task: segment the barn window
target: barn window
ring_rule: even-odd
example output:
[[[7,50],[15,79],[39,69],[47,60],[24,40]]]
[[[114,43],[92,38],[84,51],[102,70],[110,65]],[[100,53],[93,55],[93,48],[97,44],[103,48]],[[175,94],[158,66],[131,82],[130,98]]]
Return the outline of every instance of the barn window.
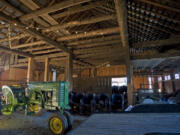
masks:
[[[164,80],[171,80],[171,79],[170,75],[166,75],[164,78],[166,79]]]
[[[158,81],[162,81],[162,77],[158,77]]]
[[[127,77],[122,77],[120,78],[112,78],[112,86],[127,86]]]
[[[175,79],[180,79],[180,76],[177,72],[175,75]]]

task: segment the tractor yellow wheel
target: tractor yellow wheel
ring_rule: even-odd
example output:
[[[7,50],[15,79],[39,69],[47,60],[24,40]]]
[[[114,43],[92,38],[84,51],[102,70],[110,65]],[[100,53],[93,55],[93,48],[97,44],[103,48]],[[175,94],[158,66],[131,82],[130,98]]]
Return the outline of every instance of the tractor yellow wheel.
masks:
[[[51,119],[50,122],[50,128],[53,133],[58,134],[62,133],[63,127],[62,121],[57,117],[55,117]]]
[[[51,132],[55,135],[63,135],[67,127],[67,121],[63,115],[57,114],[56,113],[52,115],[51,116],[49,120],[49,128]]]

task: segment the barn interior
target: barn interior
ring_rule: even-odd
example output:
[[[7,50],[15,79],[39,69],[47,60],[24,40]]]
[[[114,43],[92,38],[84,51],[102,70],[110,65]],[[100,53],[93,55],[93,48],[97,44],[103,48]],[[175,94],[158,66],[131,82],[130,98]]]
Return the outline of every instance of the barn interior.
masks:
[[[123,116],[110,116],[106,114],[96,117],[95,113],[110,113],[115,112],[120,114],[137,105],[145,103],[158,104],[155,110],[159,113],[164,110],[157,110],[162,104],[168,106],[162,106],[169,112],[176,112],[176,114],[170,114],[166,117],[164,114],[156,116],[149,116],[150,121],[149,125],[154,125],[167,129],[169,132],[167,125],[156,125],[158,123],[152,122],[154,117],[162,118],[162,122],[167,117],[172,121],[168,123],[174,126],[173,133],[180,133],[180,130],[177,128],[180,124],[174,117],[180,118],[180,63],[180,4],[179,0],[49,0],[0,0],[0,98],[0,111],[7,101],[3,94],[3,86],[12,86],[22,90],[28,87],[31,82],[34,84],[41,83],[46,85],[59,82],[65,86],[67,82],[70,111],[73,116],[75,123],[72,130],[68,134],[86,135],[105,134],[130,134],[128,129],[132,126],[126,126],[127,130],[120,130],[120,126],[117,124],[116,128],[110,128],[113,124],[112,119],[123,119],[123,117],[130,119],[128,114],[123,114]],[[26,117],[19,114],[13,109],[14,113],[10,116],[3,116],[0,112],[0,134],[6,135],[17,134],[21,133],[25,135],[48,134],[60,134],[60,132],[49,133],[48,128],[37,128],[37,124],[42,125],[43,117],[40,119]],[[103,120],[108,117],[110,123],[106,129],[99,128],[97,131],[89,125],[96,125],[91,118],[97,118],[97,122]],[[18,124],[12,124],[15,121],[23,121],[25,127]],[[38,122],[28,124],[22,118]],[[132,118],[137,119],[141,116],[133,114]],[[104,121],[98,124],[100,126],[106,126]],[[16,104],[12,100],[11,105]],[[85,130],[89,127],[89,133]],[[145,135],[146,130],[141,133]],[[145,120],[147,116],[143,114]],[[84,124],[79,126],[80,122]],[[153,132],[158,132],[154,129]],[[88,120],[84,123],[87,118]]]

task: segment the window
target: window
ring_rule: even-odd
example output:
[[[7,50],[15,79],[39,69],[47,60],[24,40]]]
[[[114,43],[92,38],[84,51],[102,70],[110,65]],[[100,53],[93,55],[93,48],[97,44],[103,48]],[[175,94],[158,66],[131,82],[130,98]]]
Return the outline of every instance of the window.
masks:
[[[180,79],[180,76],[177,72],[175,75],[175,79]]]
[[[148,77],[149,87],[149,89],[152,89],[152,78],[150,77]]]
[[[112,86],[127,86],[127,77],[122,77],[120,78],[112,78]]]
[[[162,81],[162,77],[158,77],[158,81]]]
[[[164,80],[171,80],[171,79],[170,75],[166,75],[164,78],[166,79]]]

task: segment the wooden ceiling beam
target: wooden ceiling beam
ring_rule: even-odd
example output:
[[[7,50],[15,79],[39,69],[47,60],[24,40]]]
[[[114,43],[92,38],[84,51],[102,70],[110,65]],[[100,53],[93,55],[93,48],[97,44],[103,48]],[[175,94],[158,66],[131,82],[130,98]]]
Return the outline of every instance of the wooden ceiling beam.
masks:
[[[124,8],[123,9],[121,8],[122,6],[126,7],[126,2],[123,2],[123,0],[114,0],[115,6],[117,17],[118,22],[119,26],[119,29],[122,42],[122,46],[125,47],[129,46],[128,39],[128,31],[127,27],[128,29],[127,22],[127,17],[126,10],[123,10],[127,8]]]
[[[52,17],[56,19],[61,18],[67,16],[69,16],[73,14],[89,10],[97,7],[102,6],[102,4],[105,2],[103,1],[98,1],[90,3],[88,5],[84,5],[83,7],[83,5],[79,5],[75,7],[71,7],[67,9],[67,10],[63,12],[58,14],[52,15]]]
[[[0,39],[0,44],[2,42],[6,42],[10,40],[12,41],[18,39],[24,38],[31,35],[27,34],[19,34],[19,35],[8,38],[6,38]]]
[[[113,40],[120,39],[120,35],[118,34],[119,35],[115,35],[103,37],[91,39],[76,41],[68,43],[69,46],[74,46],[81,45],[85,44],[83,45],[91,43],[105,42],[111,40]]]
[[[91,37],[96,36],[100,35],[98,36],[102,35],[115,33],[119,33],[119,28],[117,27],[112,27],[114,28],[109,28],[97,30],[84,33],[70,35],[68,36],[60,37],[56,40],[59,41],[63,41],[76,39],[80,38]]]
[[[8,53],[13,54],[11,53],[16,54],[17,54],[21,56],[28,57],[32,57],[34,56],[28,53],[25,53],[21,51],[17,50],[13,50],[9,48],[2,46],[0,46],[0,49]]]
[[[132,54],[131,57],[133,60],[141,59],[145,59],[160,58],[164,58],[173,57],[180,56],[180,51],[178,50],[170,50],[164,53],[160,53],[156,50],[151,50],[147,51],[143,52],[145,53]]]
[[[51,49],[55,48],[49,45],[41,45],[43,46],[33,47],[25,49],[23,49],[23,52],[31,52],[40,50]]]
[[[119,48],[119,50],[123,48],[117,45],[112,45],[114,46],[106,46],[100,47],[98,46],[93,48],[89,48],[74,50],[73,53],[77,55],[82,54],[87,54],[99,52],[107,52],[114,49],[114,50],[118,50]]]
[[[138,48],[149,47],[153,47],[166,46],[176,44],[178,44],[179,46],[180,42],[180,37],[175,37],[173,38],[172,36],[171,38],[163,40],[149,41],[138,43],[137,43],[132,47]]]
[[[13,27],[17,27],[22,30],[28,33],[33,36],[38,38],[46,42],[46,43],[51,45],[62,50],[67,53],[71,53],[71,51],[62,44],[55,41],[44,35],[38,31],[34,29],[25,29],[27,26],[19,21],[18,19],[15,19],[11,17],[4,14],[5,13],[0,12],[0,19],[5,20],[10,23],[15,24],[17,24]]]
[[[63,24],[60,24],[52,26],[42,31],[46,32],[53,31],[64,28],[77,26],[82,25],[95,23],[105,21],[116,19],[116,16],[114,15],[105,15],[107,16],[95,17],[84,20],[78,21],[74,21]]]
[[[145,3],[158,7],[168,10],[173,11],[179,13],[180,11],[180,9],[175,8],[164,5],[159,3],[148,0],[136,0],[141,2],[144,3]]]
[[[10,48],[14,49],[18,49],[21,48],[30,47],[38,45],[41,45],[47,43],[44,41],[34,41],[36,42],[22,44],[18,45],[15,45]]]
[[[78,5],[82,3],[88,2],[92,0],[75,0],[77,1],[71,0],[67,0],[62,2],[61,2],[45,8],[39,9],[35,11],[34,11],[31,13],[24,15],[20,17],[20,20],[28,20],[34,17],[40,16],[44,14],[46,14],[60,10],[73,6]]]
[[[77,47],[74,48],[78,49],[82,49],[91,48],[98,47],[102,46],[109,45],[119,44],[119,46],[122,46],[121,41],[122,40],[118,39],[116,40],[112,40],[101,42],[87,44],[75,46]]]

